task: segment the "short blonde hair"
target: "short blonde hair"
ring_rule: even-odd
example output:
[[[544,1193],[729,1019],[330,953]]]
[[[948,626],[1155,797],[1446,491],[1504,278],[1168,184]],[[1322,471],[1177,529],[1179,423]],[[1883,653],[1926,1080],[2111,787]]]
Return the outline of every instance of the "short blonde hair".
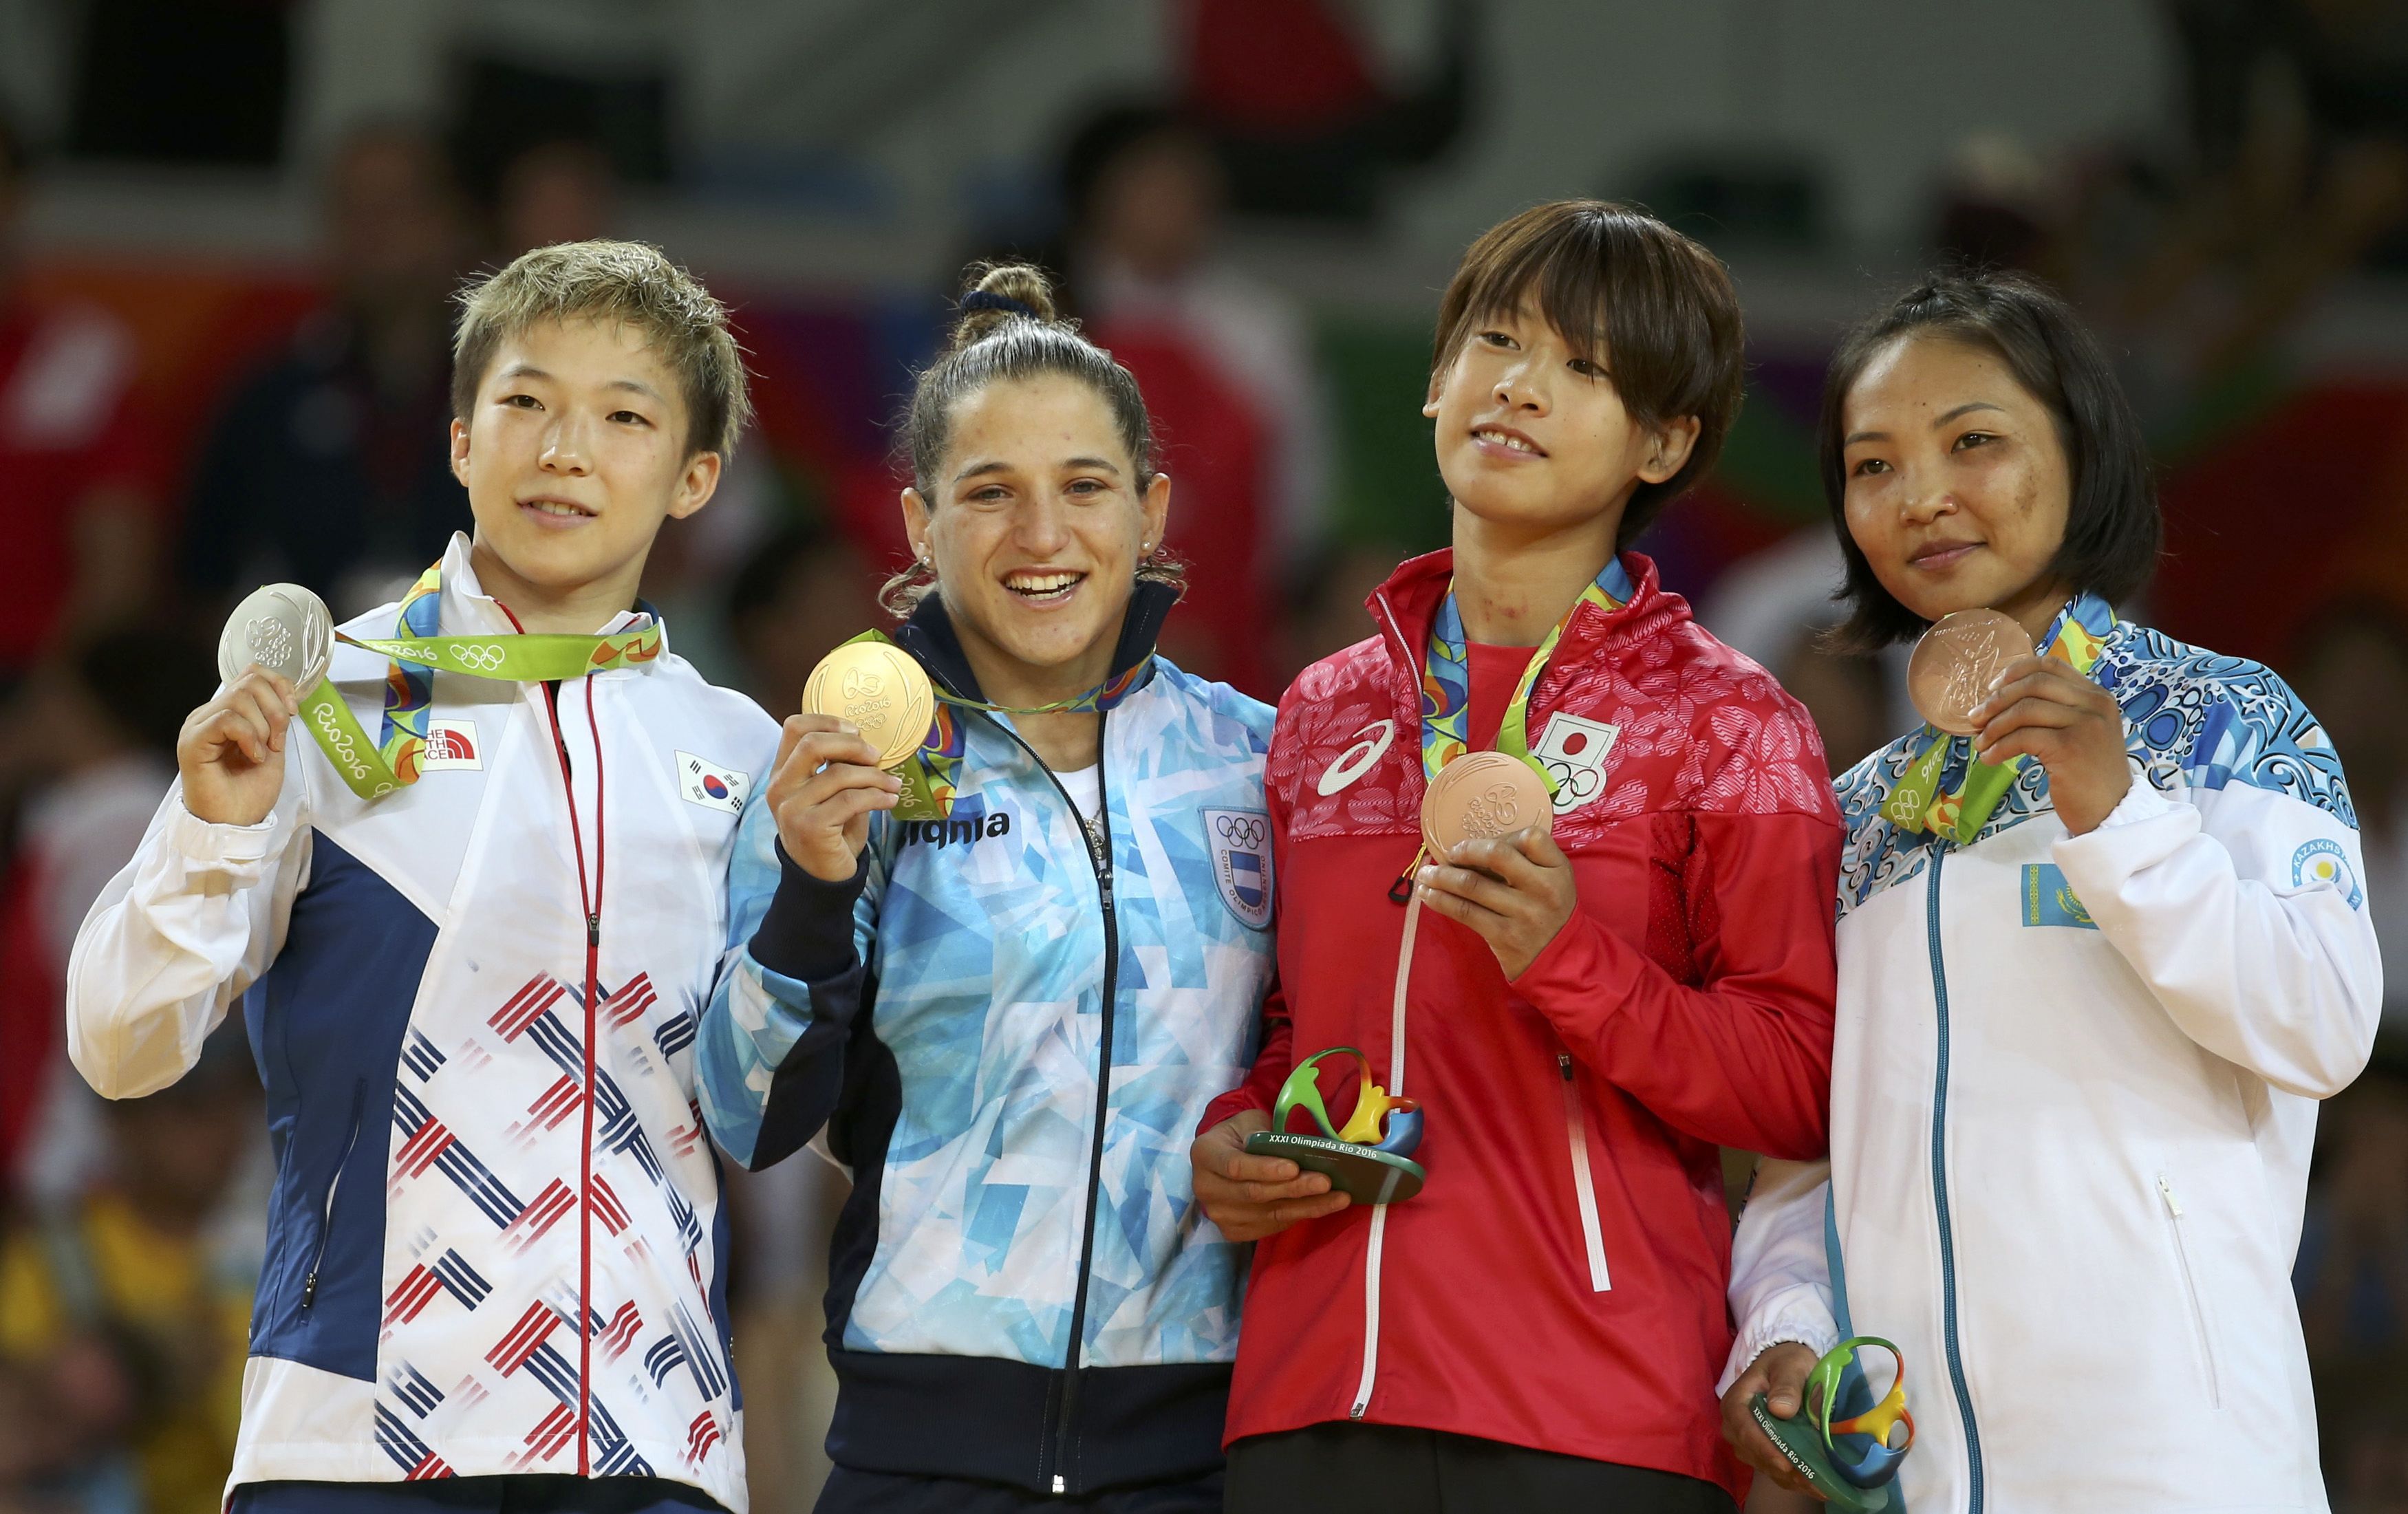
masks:
[[[688,453],[713,451],[728,457],[752,413],[742,351],[729,330],[726,308],[695,279],[650,244],[615,240],[591,240],[547,247],[525,252],[499,271],[466,284],[456,297],[462,312],[454,337],[452,402],[455,417],[466,421],[482,379],[502,342],[543,321],[592,321],[634,326],[681,381],[689,419]]]

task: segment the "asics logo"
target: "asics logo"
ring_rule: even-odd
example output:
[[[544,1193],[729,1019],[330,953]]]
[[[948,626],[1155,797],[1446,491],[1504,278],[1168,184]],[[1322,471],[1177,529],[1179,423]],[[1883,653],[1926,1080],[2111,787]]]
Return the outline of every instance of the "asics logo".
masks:
[[[1220,836],[1234,847],[1250,850],[1261,848],[1265,836],[1265,825],[1261,820],[1245,818],[1229,814],[1224,814],[1216,818],[1215,828]]]
[[[1392,720],[1382,720],[1365,727],[1323,774],[1317,784],[1318,793],[1324,796],[1334,794],[1356,781],[1373,767],[1388,749],[1396,734],[1396,722]]]

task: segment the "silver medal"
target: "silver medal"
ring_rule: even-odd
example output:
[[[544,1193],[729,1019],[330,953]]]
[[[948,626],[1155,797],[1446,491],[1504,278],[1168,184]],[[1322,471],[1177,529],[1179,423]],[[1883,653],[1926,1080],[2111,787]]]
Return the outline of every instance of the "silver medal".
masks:
[[[313,592],[297,584],[268,584],[253,592],[232,613],[222,635],[217,657],[221,679],[229,684],[252,664],[291,680],[299,693],[307,694],[324,678],[331,653],[333,624],[328,607]]]

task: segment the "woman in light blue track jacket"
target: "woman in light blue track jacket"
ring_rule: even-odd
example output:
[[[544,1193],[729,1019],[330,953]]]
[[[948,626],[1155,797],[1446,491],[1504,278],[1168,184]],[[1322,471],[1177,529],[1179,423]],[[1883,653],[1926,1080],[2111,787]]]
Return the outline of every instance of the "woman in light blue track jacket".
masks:
[[[1153,468],[1143,403],[1127,373],[1054,315],[1041,274],[995,269],[966,297],[952,348],[921,378],[909,421],[915,482],[903,500],[916,569],[896,586],[917,602],[895,638],[926,668],[943,700],[927,765],[952,804],[943,821],[893,818],[899,781],[877,771],[866,742],[830,719],[797,717],[764,798],[746,812],[732,877],[732,950],[696,1046],[705,1115],[721,1145],[749,1167],[780,1161],[819,1134],[855,1180],[835,1238],[827,1340],[841,1389],[828,1447],[836,1467],[821,1509],[1218,1509],[1222,1424],[1237,1333],[1241,1256],[1196,1208],[1186,1148],[1209,1100],[1244,1077],[1271,975],[1272,869],[1262,788],[1271,710],[1154,656],[1154,636],[1177,593],[1156,564],[1170,482]]]
[[[2318,1102],[2351,1082],[2370,1054],[2383,992],[2353,812],[2336,753],[2300,698],[2263,665],[2185,645],[2116,614],[2153,568],[2160,534],[2144,448],[2100,350],[2057,297],[2019,279],[1949,277],[1916,289],[1842,344],[1827,390],[1823,473],[1848,560],[1855,639],[1880,646],[1960,608],[1993,607],[2019,622],[2040,654],[2007,665],[1968,739],[1919,729],[1870,756],[1838,782],[1846,839],[1838,902],[1839,991],[1828,1164],[1765,1164],[1736,1237],[1732,1305],[1741,1327],[1724,1406],[1727,1433],[1757,1465],[1786,1473],[1745,1407],[1768,1385],[1779,1413],[1815,1351],[1853,1328],[1899,1343],[1920,1435],[1900,1476],[1914,1514],[2324,1509],[2307,1363],[2290,1283]]]

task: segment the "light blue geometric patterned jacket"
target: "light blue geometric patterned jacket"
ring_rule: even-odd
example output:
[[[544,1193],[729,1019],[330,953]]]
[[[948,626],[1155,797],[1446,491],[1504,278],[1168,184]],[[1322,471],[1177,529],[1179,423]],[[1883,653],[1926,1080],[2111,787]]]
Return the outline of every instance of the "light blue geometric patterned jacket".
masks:
[[[1140,584],[1113,669],[1152,667],[1102,718],[1104,824],[1088,831],[1065,790],[1000,717],[963,710],[964,753],[950,821],[909,823],[876,815],[857,878],[830,886],[783,859],[767,804],[745,813],[731,870],[731,950],[695,1049],[704,1112],[722,1147],[756,1169],[785,1157],[818,1134],[855,1179],[834,1241],[826,1337],[841,1386],[830,1454],[862,1470],[990,1478],[1054,1493],[1205,1472],[1215,1464],[1245,1257],[1201,1215],[1192,1193],[1187,1147],[1209,1101],[1245,1077],[1273,973],[1272,873],[1262,785],[1272,710],[1151,656],[1168,591]],[[979,696],[935,597],[896,636],[945,689]]]

